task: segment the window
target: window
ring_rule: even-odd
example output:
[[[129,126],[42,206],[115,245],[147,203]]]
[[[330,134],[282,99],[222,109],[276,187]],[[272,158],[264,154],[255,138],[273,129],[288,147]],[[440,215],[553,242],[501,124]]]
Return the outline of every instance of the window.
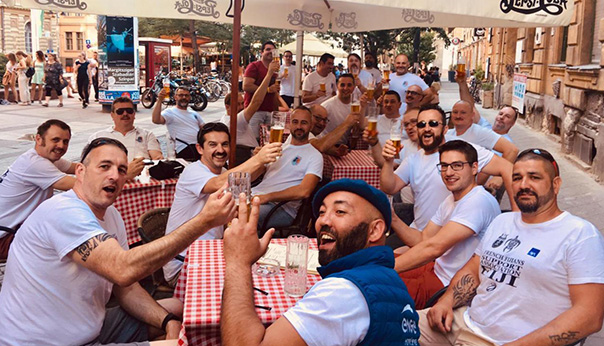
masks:
[[[562,42],[560,52],[560,63],[564,63],[566,62],[566,58],[568,42],[568,26],[563,27]]]
[[[83,33],[81,32],[77,32],[76,34],[76,38],[77,50],[79,51],[83,51],[84,49],[84,44]]]
[[[595,64],[599,64],[601,58],[602,44],[599,40],[598,34],[600,30],[600,21],[604,16],[604,5],[602,0],[597,0],[595,5],[595,19],[593,31],[592,45],[591,49],[592,51],[591,58],[591,62]]]
[[[32,53],[32,35],[31,22],[27,22],[25,25],[25,31],[24,29],[25,35],[25,49],[27,53]]]
[[[66,43],[66,50],[74,50],[73,39],[73,33],[71,32],[67,32],[65,33]]]

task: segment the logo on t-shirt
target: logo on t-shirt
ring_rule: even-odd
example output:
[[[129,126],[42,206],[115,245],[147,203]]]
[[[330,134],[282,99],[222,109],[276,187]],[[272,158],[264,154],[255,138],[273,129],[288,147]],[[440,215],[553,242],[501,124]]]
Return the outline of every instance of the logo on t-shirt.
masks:
[[[507,234],[504,233],[500,235],[498,239],[493,242],[492,247],[492,248],[496,248],[502,245],[506,239],[507,238]]]
[[[142,143],[143,141],[143,140],[142,136],[138,136],[136,139],[137,142]]]
[[[298,165],[301,161],[301,157],[300,156],[296,156],[292,161],[292,165],[294,166]]]
[[[507,239],[509,240],[505,241],[505,247],[503,248],[503,252],[509,252],[513,250],[521,244],[521,242],[518,238],[518,236],[516,236],[516,237],[512,239]]]
[[[536,257],[540,253],[540,249],[534,248],[533,248],[527,253],[529,256]]]

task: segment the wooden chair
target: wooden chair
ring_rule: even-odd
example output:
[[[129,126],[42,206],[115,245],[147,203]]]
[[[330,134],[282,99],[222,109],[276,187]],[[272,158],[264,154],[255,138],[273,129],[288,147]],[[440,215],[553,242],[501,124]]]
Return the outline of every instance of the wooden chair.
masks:
[[[149,243],[164,236],[168,219],[170,208],[156,208],[148,211],[141,216],[137,222],[137,230],[142,240],[143,244]],[[153,283],[157,291],[164,292],[170,292],[174,289],[165,281],[163,270],[164,269],[160,268],[151,275]],[[174,258],[184,262],[184,257],[179,255]]]

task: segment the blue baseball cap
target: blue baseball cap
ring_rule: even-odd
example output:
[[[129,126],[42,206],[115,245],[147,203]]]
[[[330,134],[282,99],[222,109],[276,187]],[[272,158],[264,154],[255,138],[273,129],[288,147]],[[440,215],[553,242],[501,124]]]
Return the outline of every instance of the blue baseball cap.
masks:
[[[392,218],[391,205],[385,193],[379,190],[362,180],[355,180],[346,178],[333,181],[321,188],[316,194],[312,202],[312,207],[313,215],[317,218],[322,203],[325,197],[334,192],[341,191],[345,191],[353,193],[363,198],[373,205],[383,216],[386,226],[386,231],[390,230]]]

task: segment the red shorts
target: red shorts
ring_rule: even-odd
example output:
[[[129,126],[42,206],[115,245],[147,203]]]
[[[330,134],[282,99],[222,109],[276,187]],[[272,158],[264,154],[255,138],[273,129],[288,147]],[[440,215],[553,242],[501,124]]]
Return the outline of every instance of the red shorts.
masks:
[[[14,238],[14,234],[9,233],[4,236],[5,237],[0,238],[0,260],[6,260],[8,256],[8,253],[10,245]]]
[[[441,289],[445,287],[436,275],[434,271],[434,262],[432,261],[424,266],[398,274],[406,285],[409,293],[415,302],[417,310],[423,309],[430,298]]]

